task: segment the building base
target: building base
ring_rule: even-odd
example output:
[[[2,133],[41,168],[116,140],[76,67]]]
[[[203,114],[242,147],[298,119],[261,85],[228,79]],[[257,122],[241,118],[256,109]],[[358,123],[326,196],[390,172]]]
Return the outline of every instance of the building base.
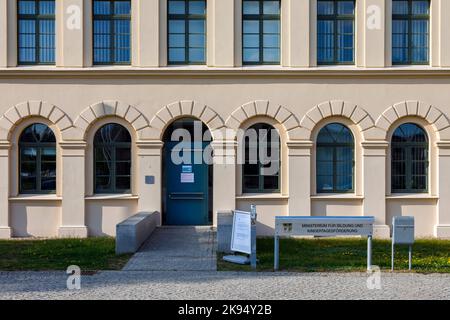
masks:
[[[10,239],[12,236],[12,229],[9,227],[0,227],[0,239]]]
[[[450,239],[450,225],[440,225],[436,226],[436,237],[442,239]]]
[[[390,239],[390,227],[387,225],[374,225],[374,238],[379,239]]]
[[[88,236],[88,230],[86,226],[63,226],[59,228],[58,235],[61,238],[87,238]]]

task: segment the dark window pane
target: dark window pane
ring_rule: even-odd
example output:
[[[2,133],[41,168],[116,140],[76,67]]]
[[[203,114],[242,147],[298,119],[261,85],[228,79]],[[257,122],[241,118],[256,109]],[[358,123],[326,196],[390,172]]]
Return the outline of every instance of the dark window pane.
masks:
[[[116,186],[117,190],[126,190],[124,191],[130,190],[130,177],[118,177],[116,180]]]
[[[94,0],[93,36],[94,64],[129,64],[131,60],[131,4],[130,0],[122,1],[104,1]]]
[[[56,178],[48,177],[50,178],[42,178],[41,185],[41,190],[47,191],[51,191],[56,189]]]
[[[168,59],[170,64],[203,64],[206,60],[206,5],[205,0],[188,0],[184,1],[170,1],[169,4],[168,18],[169,22],[168,33],[169,42],[168,47]]]
[[[355,0],[337,0],[331,1],[317,0],[317,60],[318,64],[352,64],[354,61],[354,16]]]
[[[351,131],[345,126],[339,123],[331,123],[322,128],[319,133],[317,138],[316,161],[317,192],[333,192],[337,193],[344,192],[348,192],[353,190],[354,140]]]
[[[429,58],[429,10],[430,2],[426,0],[403,1],[393,0],[392,43],[392,62],[395,64],[428,64]]]
[[[243,41],[242,45],[243,51],[243,64],[279,64],[280,60],[280,1],[257,0],[255,1],[243,1]]]
[[[36,123],[27,127],[22,133],[19,139],[20,169],[19,177],[20,181],[20,193],[52,193],[56,191],[56,140],[52,131],[47,125]]]
[[[391,156],[391,169],[392,175],[391,179],[392,183],[391,188],[393,192],[406,192],[419,193],[427,191],[428,171],[428,139],[425,131],[419,126],[413,123],[405,123],[397,128],[394,132],[392,139]]]
[[[111,123],[103,126],[97,131],[94,138],[95,160],[95,192],[100,193],[113,193],[129,191],[129,177],[131,173],[131,137],[127,129],[118,124]],[[125,182],[128,178],[128,187],[124,187]]]
[[[243,166],[243,192],[270,192],[279,191],[280,187],[280,138],[278,132],[272,126],[263,123],[259,123],[248,128],[243,141],[245,153],[245,163]]]

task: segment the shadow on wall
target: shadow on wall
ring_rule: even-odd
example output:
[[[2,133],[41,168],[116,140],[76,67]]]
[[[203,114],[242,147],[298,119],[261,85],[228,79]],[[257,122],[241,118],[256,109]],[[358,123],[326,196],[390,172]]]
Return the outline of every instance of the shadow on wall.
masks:
[[[133,215],[137,212],[137,201],[133,200],[95,200],[86,204],[86,224],[88,228],[89,236],[95,237],[110,236],[116,236],[116,225]]]
[[[437,224],[437,200],[433,199],[416,199],[405,201],[397,200],[391,199],[393,200],[388,200],[387,205],[386,224],[390,226],[392,225],[393,216],[413,216],[415,220],[415,237],[433,237],[435,225]]]
[[[258,221],[257,222],[257,236],[274,236],[275,231],[273,226],[270,226]]]
[[[49,202],[45,201],[34,201],[28,202],[25,203],[21,202],[11,203],[10,207],[11,225],[13,232],[13,237],[54,237],[58,236],[58,229],[61,224],[61,210],[60,203]]]

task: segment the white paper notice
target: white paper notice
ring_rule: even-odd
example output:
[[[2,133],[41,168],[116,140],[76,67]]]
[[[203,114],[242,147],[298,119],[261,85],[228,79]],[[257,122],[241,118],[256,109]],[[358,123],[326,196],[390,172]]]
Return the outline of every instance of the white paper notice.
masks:
[[[183,183],[193,183],[195,182],[194,173],[181,173],[180,182]]]
[[[251,217],[250,213],[244,212],[235,211],[234,215],[231,249],[233,251],[251,254]]]

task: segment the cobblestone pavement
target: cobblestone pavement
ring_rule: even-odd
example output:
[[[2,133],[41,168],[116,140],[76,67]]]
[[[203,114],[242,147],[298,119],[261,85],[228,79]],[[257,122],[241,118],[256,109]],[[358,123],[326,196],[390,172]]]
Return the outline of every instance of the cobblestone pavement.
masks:
[[[66,275],[62,272],[0,272],[0,299],[197,299],[204,300],[227,299],[239,300],[248,299],[405,299],[450,299],[450,275],[395,274],[383,273],[381,277],[381,290],[371,290],[367,289],[367,275],[363,273],[245,273],[230,272],[146,271],[101,272],[92,276],[83,276],[81,280],[81,290],[70,291],[66,289]]]
[[[130,260],[124,268],[127,271],[195,271],[212,271],[216,270],[216,261],[215,242],[216,233],[212,227],[160,227],[155,230],[139,251]]]

